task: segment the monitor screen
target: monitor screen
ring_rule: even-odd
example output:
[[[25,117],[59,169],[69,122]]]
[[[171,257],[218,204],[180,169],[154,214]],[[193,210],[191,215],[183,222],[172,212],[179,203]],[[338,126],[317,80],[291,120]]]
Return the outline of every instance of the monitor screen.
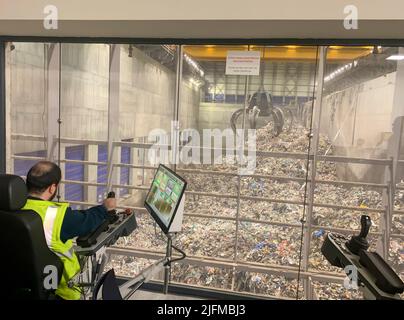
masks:
[[[145,206],[154,219],[165,233],[168,233],[171,224],[174,218],[177,209],[182,197],[187,184],[186,181],[171,170],[163,165],[160,165],[158,168],[145,201]]]

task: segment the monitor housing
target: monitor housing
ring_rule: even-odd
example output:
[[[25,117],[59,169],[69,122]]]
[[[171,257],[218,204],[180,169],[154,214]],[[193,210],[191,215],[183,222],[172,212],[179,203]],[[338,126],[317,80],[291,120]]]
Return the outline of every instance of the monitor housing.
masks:
[[[153,179],[152,183],[145,200],[145,207],[165,234],[180,232],[182,228],[183,215],[185,198],[184,192],[188,183],[181,177],[173,171],[164,165],[160,164]],[[167,212],[163,213],[162,211],[167,211],[168,208],[172,208]]]

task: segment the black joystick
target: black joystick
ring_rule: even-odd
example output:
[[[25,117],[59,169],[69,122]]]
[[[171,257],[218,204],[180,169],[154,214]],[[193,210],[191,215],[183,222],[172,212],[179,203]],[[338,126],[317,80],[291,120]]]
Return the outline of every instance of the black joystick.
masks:
[[[352,238],[348,241],[346,243],[347,248],[353,253],[359,256],[359,252],[362,250],[366,251],[369,247],[369,246],[368,242],[366,238],[369,232],[372,223],[370,217],[366,215],[362,215],[361,218],[361,230],[359,235],[357,236],[352,236]]]
[[[111,224],[115,222],[119,219],[118,215],[116,214],[116,210],[113,209],[113,210],[108,211],[108,219]],[[107,198],[115,198],[115,192],[111,191],[110,191],[107,196]]]

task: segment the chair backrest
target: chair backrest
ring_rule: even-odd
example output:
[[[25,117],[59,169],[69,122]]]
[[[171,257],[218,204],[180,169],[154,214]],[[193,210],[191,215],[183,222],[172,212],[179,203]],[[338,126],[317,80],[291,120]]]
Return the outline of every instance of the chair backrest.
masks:
[[[92,299],[97,300],[98,298],[100,289],[102,288],[102,300],[123,300],[121,293],[117,284],[117,280],[115,274],[114,269],[110,269],[109,271],[103,274],[95,286]]]
[[[2,263],[0,263],[1,287],[0,294],[9,299],[52,299],[55,290],[45,288],[44,281],[53,271],[57,270],[57,282],[58,284],[63,272],[63,266],[62,262],[48,247],[45,238],[43,226],[41,217],[36,212],[20,209],[25,205],[27,198],[27,189],[24,181],[20,176],[0,174],[0,225],[2,229],[0,233],[0,253],[2,256]]]

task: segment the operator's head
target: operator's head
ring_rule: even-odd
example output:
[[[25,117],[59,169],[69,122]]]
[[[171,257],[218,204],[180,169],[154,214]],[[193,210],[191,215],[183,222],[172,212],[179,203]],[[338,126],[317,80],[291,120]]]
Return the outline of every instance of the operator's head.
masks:
[[[29,171],[27,175],[26,181],[28,192],[30,195],[38,197],[42,199],[51,201],[56,196],[57,188],[61,180],[61,171],[59,167],[54,163],[49,161],[40,161],[33,166]]]

